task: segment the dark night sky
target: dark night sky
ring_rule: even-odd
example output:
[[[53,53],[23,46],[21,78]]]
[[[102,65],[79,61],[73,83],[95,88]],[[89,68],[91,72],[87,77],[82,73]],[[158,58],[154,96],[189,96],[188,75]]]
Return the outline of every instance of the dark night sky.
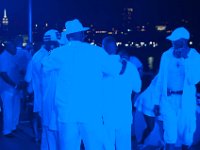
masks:
[[[126,6],[133,6],[134,10],[134,22],[140,24],[146,22],[154,23],[158,23],[161,21],[168,21],[173,24],[182,18],[189,19],[192,28],[197,28],[200,18],[200,14],[198,8],[198,0],[33,0],[33,23],[44,23],[47,21],[53,24],[56,22],[64,24],[65,21],[74,18],[79,18],[84,24],[88,25],[92,23],[96,26],[102,27],[119,26],[121,25],[121,13],[125,5]],[[0,5],[0,12],[2,12],[0,15],[1,17],[3,14],[3,8],[6,8],[10,22],[14,22],[20,26],[20,27],[26,24],[28,15],[27,14],[27,0],[1,0]]]

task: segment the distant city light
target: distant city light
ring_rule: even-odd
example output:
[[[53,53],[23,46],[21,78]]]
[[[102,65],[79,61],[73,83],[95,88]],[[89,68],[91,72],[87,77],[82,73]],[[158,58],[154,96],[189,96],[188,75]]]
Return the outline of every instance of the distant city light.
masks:
[[[149,69],[153,69],[154,57],[150,56],[149,58],[148,56],[148,63]]]
[[[169,33],[172,33],[172,30],[168,30],[165,32]]]
[[[190,40],[189,45],[193,45],[193,42],[191,41]]]
[[[133,12],[133,8],[128,8],[129,13],[130,12]]]
[[[162,31],[166,30],[167,26],[163,25],[158,25],[155,27],[157,31]]]
[[[129,44],[125,44],[125,47],[129,47]]]
[[[96,31],[95,33],[100,34],[104,34],[108,32],[106,31]]]
[[[4,9],[4,15],[2,21],[3,26],[4,25],[8,25],[9,22],[8,19],[6,11],[6,9]]]
[[[97,45],[93,42],[89,43],[92,45]]]
[[[47,24],[46,22],[45,27],[48,27],[48,23]]]
[[[25,42],[23,42],[22,45],[24,47],[28,44]]]
[[[135,45],[136,48],[140,48],[140,46],[137,42]]]
[[[143,46],[145,45],[145,42],[140,42],[140,45]]]
[[[146,30],[144,26],[143,25],[141,30],[139,31],[144,32],[146,31]]]
[[[116,42],[116,44],[117,46],[122,45],[122,42]]]
[[[116,31],[115,29],[114,34],[117,35],[118,33],[117,29]]]

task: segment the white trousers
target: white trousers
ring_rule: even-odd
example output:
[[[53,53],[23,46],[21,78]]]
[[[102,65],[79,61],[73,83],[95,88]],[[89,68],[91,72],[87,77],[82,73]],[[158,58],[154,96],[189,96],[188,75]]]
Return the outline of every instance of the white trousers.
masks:
[[[98,124],[94,125],[95,124],[77,123],[64,123],[58,122],[58,126],[59,134],[58,132],[59,138],[59,150],[80,150],[81,139],[82,140],[83,140],[85,148],[85,150],[104,150],[103,145],[103,140],[105,133],[103,129],[103,125],[102,124]]]
[[[195,113],[189,116],[194,116],[189,119],[189,122],[186,116],[182,113],[181,104],[181,96],[177,95],[172,95],[162,103],[161,104],[163,121],[164,133],[164,139],[166,143],[171,144],[176,144],[178,141],[181,145],[182,144],[190,146],[191,145],[193,141],[193,137],[194,131],[192,130],[193,126],[195,126],[196,123],[195,118]],[[191,111],[192,114],[195,111]]]
[[[106,140],[108,140],[106,143],[106,145],[107,149],[112,150],[131,150],[131,123],[130,125],[126,125],[118,127],[115,126],[115,124],[112,126],[105,126],[106,130],[107,136]]]
[[[43,126],[42,131],[41,146],[41,150],[58,150],[58,144],[57,135],[57,131],[55,130],[48,130],[50,129],[46,126]]]
[[[20,95],[18,93],[9,91],[4,91],[3,93],[2,91],[1,97],[3,105],[3,135],[11,133],[14,129],[15,130],[19,122],[20,110]]]

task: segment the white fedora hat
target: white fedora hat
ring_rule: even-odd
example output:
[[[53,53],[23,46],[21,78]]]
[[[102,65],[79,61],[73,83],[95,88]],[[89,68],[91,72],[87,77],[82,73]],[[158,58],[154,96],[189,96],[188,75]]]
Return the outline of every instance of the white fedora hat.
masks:
[[[176,28],[171,34],[172,35],[170,35],[165,38],[171,41],[175,41],[181,39],[181,38],[189,40],[190,36],[190,33],[189,32],[186,28],[182,27],[178,27],[180,28]]]
[[[66,30],[66,34],[69,34],[78,32],[85,31],[89,30],[89,27],[83,27],[83,26],[79,20],[77,19],[75,19],[71,21],[67,21],[65,24]]]

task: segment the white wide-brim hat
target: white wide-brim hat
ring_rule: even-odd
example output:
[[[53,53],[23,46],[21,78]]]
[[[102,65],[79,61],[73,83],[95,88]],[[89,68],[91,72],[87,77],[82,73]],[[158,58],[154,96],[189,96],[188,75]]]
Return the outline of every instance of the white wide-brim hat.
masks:
[[[89,27],[83,27],[82,23],[77,19],[75,19],[71,21],[67,21],[65,24],[66,30],[66,34],[70,34],[78,32],[86,31],[90,29]]]
[[[171,34],[172,35],[170,35],[165,38],[171,41],[175,41],[181,39],[185,39],[189,40],[190,38],[190,33],[189,32],[186,28],[182,27],[178,27],[180,28],[176,28]]]

